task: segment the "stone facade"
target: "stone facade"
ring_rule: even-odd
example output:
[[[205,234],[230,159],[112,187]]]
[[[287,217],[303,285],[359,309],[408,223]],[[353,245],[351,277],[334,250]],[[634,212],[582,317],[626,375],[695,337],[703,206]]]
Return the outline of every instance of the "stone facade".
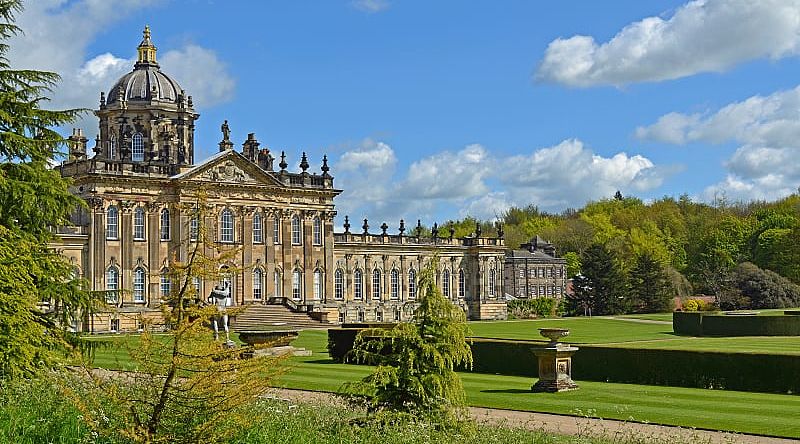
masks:
[[[62,175],[72,179],[72,191],[86,201],[89,207],[74,214],[73,226],[59,228],[60,245],[55,246],[74,264],[76,272],[87,280],[92,290],[105,291],[110,309],[87,318],[80,328],[93,332],[137,330],[143,318],[159,321],[158,307],[173,285],[165,275],[173,260],[184,261],[199,229],[205,228],[214,245],[203,245],[207,252],[228,251],[235,253],[228,264],[234,305],[279,303],[331,323],[407,320],[412,310],[419,271],[432,257],[438,260],[437,282],[444,292],[474,319],[505,318],[505,304],[502,298],[504,240],[474,236],[463,239],[389,235],[385,223],[380,234],[350,234],[348,222],[344,233],[334,233],[335,198],[339,193],[324,156],[318,173],[312,173],[305,153],[300,157],[300,173],[290,173],[284,152],[276,172],[272,153],[249,134],[240,151],[234,150],[227,121],[223,125],[219,152],[201,163],[194,164],[194,125],[199,116],[192,108],[192,100],[173,79],[160,71],[149,29],[145,30],[134,69],[114,84],[107,99],[102,94],[97,114],[100,128],[92,157],[87,156],[87,140],[79,130],[70,137],[70,158],[59,167]],[[207,295],[217,282],[195,282],[200,295]],[[196,218],[199,194],[204,194],[202,220]]]
[[[556,257],[555,247],[537,236],[528,243],[520,245],[519,249],[506,251],[505,260],[505,273],[504,290],[507,296],[515,298],[532,298],[545,297],[562,298],[566,293],[567,282],[566,275],[566,260]]]

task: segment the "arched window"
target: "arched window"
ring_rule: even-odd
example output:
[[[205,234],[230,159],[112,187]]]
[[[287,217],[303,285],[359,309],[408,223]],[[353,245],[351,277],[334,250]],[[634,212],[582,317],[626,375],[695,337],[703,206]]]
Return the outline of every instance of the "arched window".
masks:
[[[116,304],[119,300],[119,296],[118,292],[119,288],[119,272],[118,267],[112,266],[107,269],[106,278],[106,302],[110,304]]]
[[[144,145],[143,138],[142,134],[137,132],[137,133],[133,135],[132,142],[132,161],[144,161]]]
[[[109,206],[106,215],[106,239],[118,239],[118,211],[117,207],[112,205],[113,206]]]
[[[415,299],[416,297],[417,285],[416,272],[414,269],[410,269],[408,275],[408,295],[409,299]]]
[[[314,217],[313,222],[312,229],[313,245],[322,245],[322,225],[321,221],[319,217]]]
[[[337,300],[344,300],[344,272],[340,269],[336,269],[334,277],[334,285],[335,283],[334,292],[334,298]]]
[[[274,275],[274,293],[275,297],[281,297],[282,295],[282,276],[280,271],[279,270],[275,270]]]
[[[171,290],[171,280],[169,274],[169,269],[165,268],[161,270],[160,285],[160,292],[162,300],[166,300],[169,298]]]
[[[109,138],[108,147],[108,159],[113,159],[115,155],[116,147],[115,141],[116,143],[115,137],[112,133]]]
[[[381,271],[377,268],[373,270],[372,277],[372,299],[378,300],[381,299]]]
[[[391,299],[395,300],[399,299],[399,273],[397,269],[392,269],[390,275],[390,281],[391,291],[390,295]]]
[[[281,219],[276,216],[273,220],[273,240],[275,244],[280,244],[280,220]]]
[[[145,302],[145,294],[146,288],[145,279],[146,275],[144,269],[138,266],[133,273],[133,298],[134,302],[142,303]]]
[[[295,269],[292,274],[292,298],[295,300],[300,300],[302,293],[302,274],[299,269]]]
[[[160,237],[162,241],[166,241],[170,240],[170,213],[168,209],[164,208],[161,212],[160,219],[161,224],[160,229]]]
[[[460,298],[464,298],[465,296],[465,289],[466,285],[465,278],[465,274],[463,269],[460,269],[458,275],[458,297]]]
[[[298,216],[294,216],[291,221],[291,240],[293,245],[301,245],[301,222]]]
[[[263,243],[263,225],[261,215],[259,212],[256,212],[253,217],[253,243]]]
[[[363,300],[363,272],[359,269],[354,270],[354,280],[353,284],[354,288],[354,299],[359,300]]]
[[[263,276],[263,271],[259,268],[253,269],[253,300],[262,300]]]
[[[450,286],[450,272],[447,268],[443,271],[442,278],[442,285],[443,293],[444,297],[449,298],[451,297]]]
[[[313,298],[316,300],[321,300],[323,293],[323,278],[321,270],[318,269],[314,271],[313,278]]]
[[[145,213],[143,207],[137,207],[134,211],[133,224],[133,234],[134,240],[145,240]]]
[[[222,211],[220,221],[221,232],[220,237],[221,242],[232,243],[234,240],[234,224],[233,213],[227,208]]]
[[[495,294],[496,275],[496,271],[494,269],[490,270],[488,289],[488,292],[489,296],[494,296]]]

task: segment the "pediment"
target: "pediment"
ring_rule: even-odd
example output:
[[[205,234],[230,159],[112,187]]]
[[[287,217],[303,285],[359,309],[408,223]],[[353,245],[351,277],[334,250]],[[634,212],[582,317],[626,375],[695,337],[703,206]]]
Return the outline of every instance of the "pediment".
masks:
[[[229,150],[211,157],[188,171],[173,177],[183,181],[206,182],[213,183],[280,186],[280,182],[270,175],[235,151]]]

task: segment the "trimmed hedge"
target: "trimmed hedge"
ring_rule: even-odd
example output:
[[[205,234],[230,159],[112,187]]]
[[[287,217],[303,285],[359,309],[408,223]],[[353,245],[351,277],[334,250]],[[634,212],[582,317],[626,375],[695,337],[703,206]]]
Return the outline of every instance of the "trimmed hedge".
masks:
[[[577,380],[700,388],[710,388],[757,392],[800,393],[800,356],[762,354],[695,351],[640,349],[587,345],[578,345],[579,349],[573,357],[573,378]],[[531,377],[538,377],[538,361],[533,351],[546,345],[545,341],[528,341],[478,338],[470,338],[474,364],[473,372]],[[352,348],[355,337],[359,329],[329,329],[329,354],[335,361],[342,362],[344,355]]]
[[[673,312],[673,329],[675,333],[683,335],[700,336],[800,336],[800,317],[783,315],[775,316],[731,315],[690,312]]]

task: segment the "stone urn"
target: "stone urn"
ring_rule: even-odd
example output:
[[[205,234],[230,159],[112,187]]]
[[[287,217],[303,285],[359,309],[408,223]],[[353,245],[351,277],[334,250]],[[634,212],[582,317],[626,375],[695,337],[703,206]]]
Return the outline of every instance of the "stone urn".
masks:
[[[577,389],[578,385],[571,379],[571,372],[572,368],[571,357],[579,348],[560,343],[559,340],[569,335],[569,330],[564,328],[539,328],[540,334],[551,341],[545,347],[534,350],[534,352],[538,358],[538,370],[539,380],[530,388],[535,392],[559,392]]]

